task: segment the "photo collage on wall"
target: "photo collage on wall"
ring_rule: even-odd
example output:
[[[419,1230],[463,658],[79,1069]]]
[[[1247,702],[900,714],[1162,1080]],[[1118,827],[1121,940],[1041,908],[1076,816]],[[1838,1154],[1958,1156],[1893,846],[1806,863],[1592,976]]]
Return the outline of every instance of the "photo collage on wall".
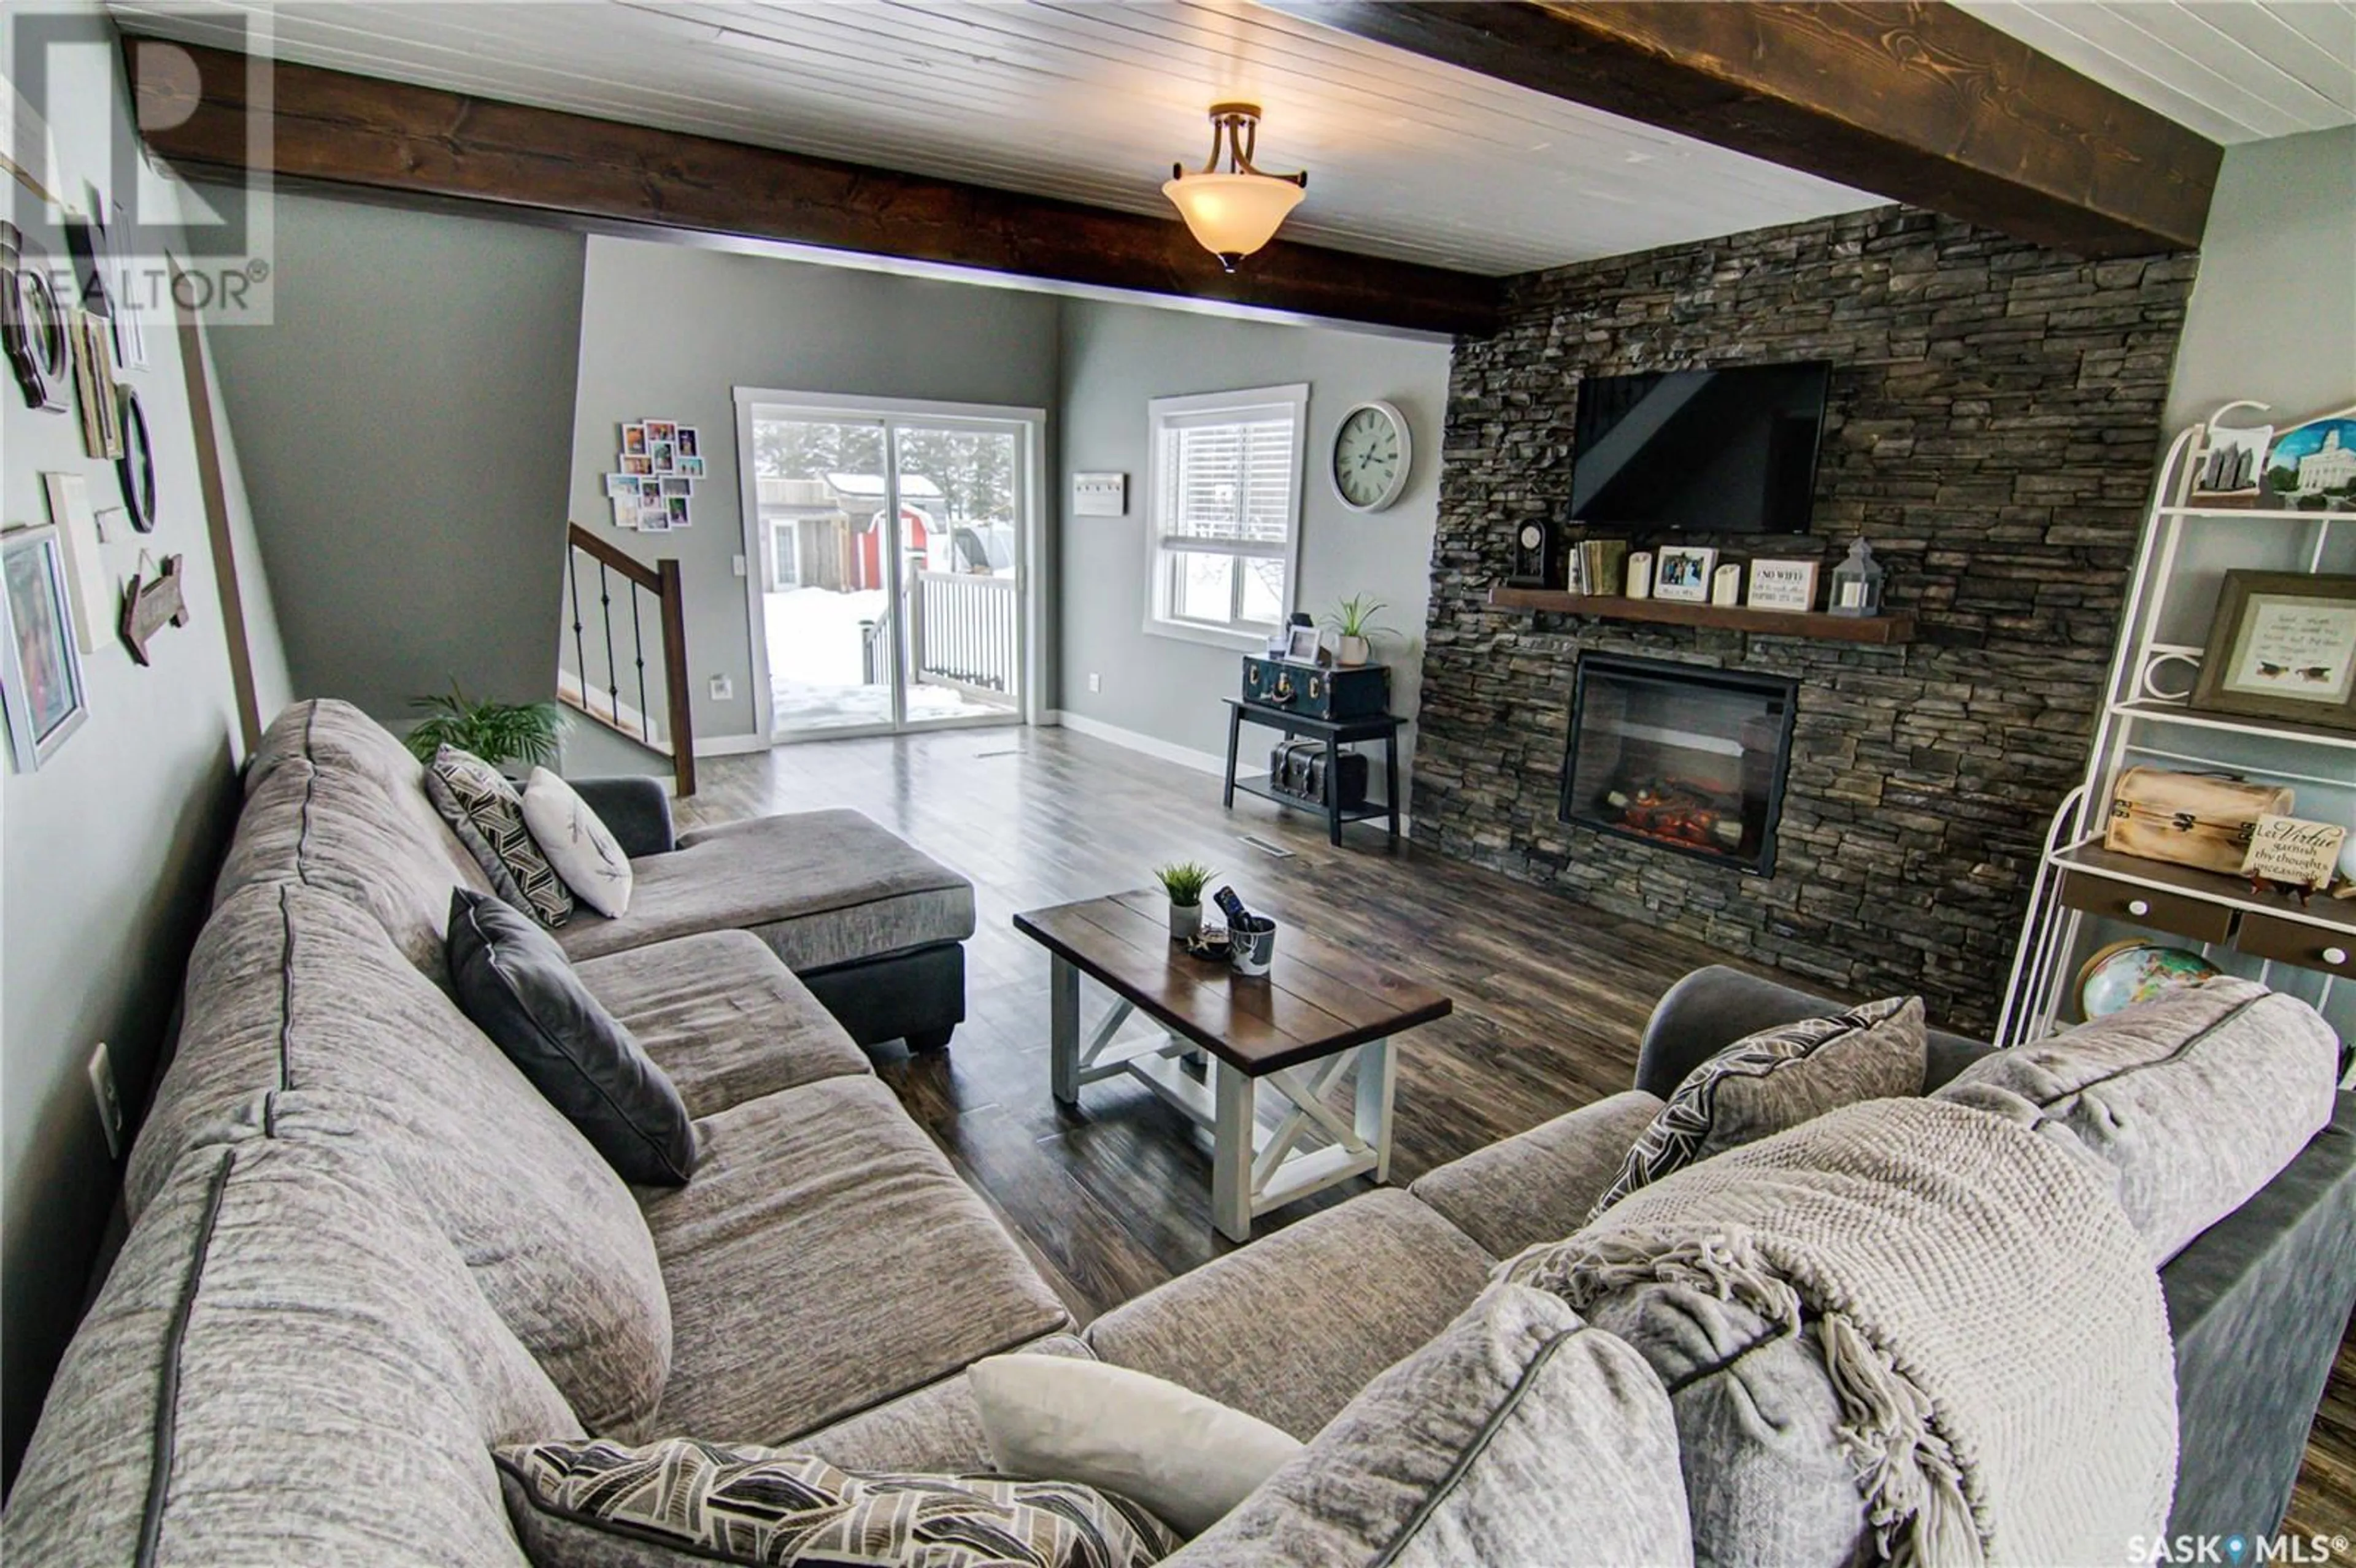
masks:
[[[622,424],[617,472],[605,475],[605,486],[616,527],[641,531],[659,532],[691,527],[694,486],[706,474],[698,429],[669,420],[646,419]]]

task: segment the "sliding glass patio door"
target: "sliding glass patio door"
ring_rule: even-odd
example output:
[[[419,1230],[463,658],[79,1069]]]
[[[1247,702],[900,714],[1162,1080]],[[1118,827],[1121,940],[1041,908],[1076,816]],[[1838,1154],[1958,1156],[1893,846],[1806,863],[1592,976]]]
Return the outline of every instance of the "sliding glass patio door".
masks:
[[[1029,715],[1034,610],[1031,567],[1037,530],[1035,475],[1043,418],[1034,411],[854,401],[740,391],[740,444],[746,457],[747,578],[771,739],[779,741],[1023,720]]]

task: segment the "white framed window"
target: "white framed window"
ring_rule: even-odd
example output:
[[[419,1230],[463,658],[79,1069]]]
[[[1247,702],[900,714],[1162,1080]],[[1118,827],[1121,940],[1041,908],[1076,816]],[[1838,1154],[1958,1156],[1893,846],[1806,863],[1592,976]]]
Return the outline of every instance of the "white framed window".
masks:
[[[1146,632],[1239,648],[1261,648],[1292,609],[1298,554],[1308,387],[1306,383],[1151,400],[1150,467],[1147,493],[1149,563]]]

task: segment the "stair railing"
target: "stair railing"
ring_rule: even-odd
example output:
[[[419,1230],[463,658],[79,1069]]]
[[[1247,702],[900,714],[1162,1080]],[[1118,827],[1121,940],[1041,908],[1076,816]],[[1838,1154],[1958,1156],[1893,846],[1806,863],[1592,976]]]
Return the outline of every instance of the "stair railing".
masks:
[[[565,580],[566,620],[579,687],[578,699],[560,688],[560,695],[590,717],[629,738],[670,753],[678,796],[693,795],[696,784],[681,568],[678,560],[667,557],[648,565],[578,525],[569,525]],[[648,691],[648,611],[654,614],[663,717],[659,731]],[[603,690],[591,685],[602,654]],[[635,691],[635,707],[625,700],[626,678]]]

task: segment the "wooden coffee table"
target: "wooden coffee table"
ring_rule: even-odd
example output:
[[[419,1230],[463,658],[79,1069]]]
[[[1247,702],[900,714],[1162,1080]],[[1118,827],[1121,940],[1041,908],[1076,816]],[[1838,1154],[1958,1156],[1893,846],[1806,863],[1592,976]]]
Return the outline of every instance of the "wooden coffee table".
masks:
[[[1363,1173],[1387,1179],[1396,1067],[1393,1036],[1451,1012],[1451,999],[1287,923],[1279,932],[1275,964],[1266,978],[1236,977],[1224,963],[1194,958],[1168,937],[1166,900],[1158,892],[1138,891],[1017,913],[1013,924],[1051,953],[1052,1092],[1065,1104],[1076,1104],[1082,1085],[1117,1075],[1134,1077],[1213,1135],[1213,1221],[1223,1235],[1248,1241],[1254,1216]],[[1115,994],[1116,1003],[1082,1042],[1080,987],[1084,974]],[[1254,1115],[1262,1083],[1282,1094],[1289,1110],[1274,1129],[1260,1129]],[[1323,1097],[1355,1061],[1355,1115],[1345,1120]],[[1162,1026],[1162,1036],[1116,1041],[1115,1037],[1136,1010]],[[1203,1051],[1212,1058],[1209,1086],[1190,1075],[1182,1061]]]

